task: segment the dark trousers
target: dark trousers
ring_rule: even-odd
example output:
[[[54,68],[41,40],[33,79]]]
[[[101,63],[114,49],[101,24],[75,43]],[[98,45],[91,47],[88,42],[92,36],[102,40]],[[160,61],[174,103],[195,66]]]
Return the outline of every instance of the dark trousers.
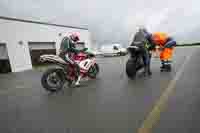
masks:
[[[145,72],[150,72],[151,71],[150,67],[151,61],[151,54],[148,49],[144,49],[142,52],[143,57],[142,55],[143,59],[143,60],[145,67],[144,66]]]

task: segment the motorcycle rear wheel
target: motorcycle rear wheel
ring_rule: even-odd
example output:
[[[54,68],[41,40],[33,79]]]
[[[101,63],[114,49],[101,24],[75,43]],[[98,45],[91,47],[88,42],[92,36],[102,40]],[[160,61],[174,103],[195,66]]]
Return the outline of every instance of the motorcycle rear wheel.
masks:
[[[53,68],[49,69],[45,72],[43,74],[41,79],[41,83],[44,89],[45,88],[47,91],[52,92],[56,92],[62,89],[64,84],[64,80],[60,70],[56,68]]]

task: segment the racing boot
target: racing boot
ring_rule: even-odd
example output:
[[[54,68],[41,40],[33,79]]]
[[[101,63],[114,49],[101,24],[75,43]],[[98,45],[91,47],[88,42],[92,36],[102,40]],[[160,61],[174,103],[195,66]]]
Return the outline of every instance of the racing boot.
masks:
[[[166,63],[163,59],[161,62],[161,64],[160,71],[163,72],[166,68]]]
[[[161,61],[161,65],[160,69],[163,70],[161,69],[165,69],[165,61]]]
[[[80,86],[80,81],[82,77],[81,72],[80,74],[80,69],[78,64],[75,64],[76,70],[76,76],[75,80],[76,78],[75,82],[75,86]]]
[[[75,83],[75,86],[80,86],[81,75],[79,75]]]
[[[171,72],[171,64],[167,64],[166,66],[166,70],[167,72]]]
[[[170,72],[171,70],[171,66],[170,61],[162,61],[162,66],[160,68],[161,73],[162,72],[167,71],[165,72]]]

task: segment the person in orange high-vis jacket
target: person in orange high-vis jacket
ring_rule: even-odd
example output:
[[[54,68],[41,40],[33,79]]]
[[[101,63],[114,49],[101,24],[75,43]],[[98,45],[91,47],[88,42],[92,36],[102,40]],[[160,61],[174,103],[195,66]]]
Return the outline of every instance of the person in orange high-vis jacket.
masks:
[[[162,65],[160,68],[161,68],[161,71],[171,71],[171,62],[174,50],[175,45],[176,47],[176,42],[173,38],[169,37],[166,33],[158,32],[151,34],[151,42],[155,45],[160,47],[160,58]]]

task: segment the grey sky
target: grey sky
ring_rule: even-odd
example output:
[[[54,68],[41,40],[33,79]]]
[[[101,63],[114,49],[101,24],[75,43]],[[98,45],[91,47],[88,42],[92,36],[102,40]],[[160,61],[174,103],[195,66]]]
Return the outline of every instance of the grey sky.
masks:
[[[200,20],[199,22],[200,14],[200,8],[198,7],[200,3],[198,0],[53,0],[0,0],[0,15],[3,16],[15,17],[25,19],[29,19],[61,24],[77,26],[88,27],[92,34],[92,38],[100,43],[104,43],[113,41],[127,43],[131,39],[131,35],[135,32],[136,26],[140,25],[144,25],[151,31],[163,31],[167,32],[176,38],[180,42],[193,42],[200,41]]]

